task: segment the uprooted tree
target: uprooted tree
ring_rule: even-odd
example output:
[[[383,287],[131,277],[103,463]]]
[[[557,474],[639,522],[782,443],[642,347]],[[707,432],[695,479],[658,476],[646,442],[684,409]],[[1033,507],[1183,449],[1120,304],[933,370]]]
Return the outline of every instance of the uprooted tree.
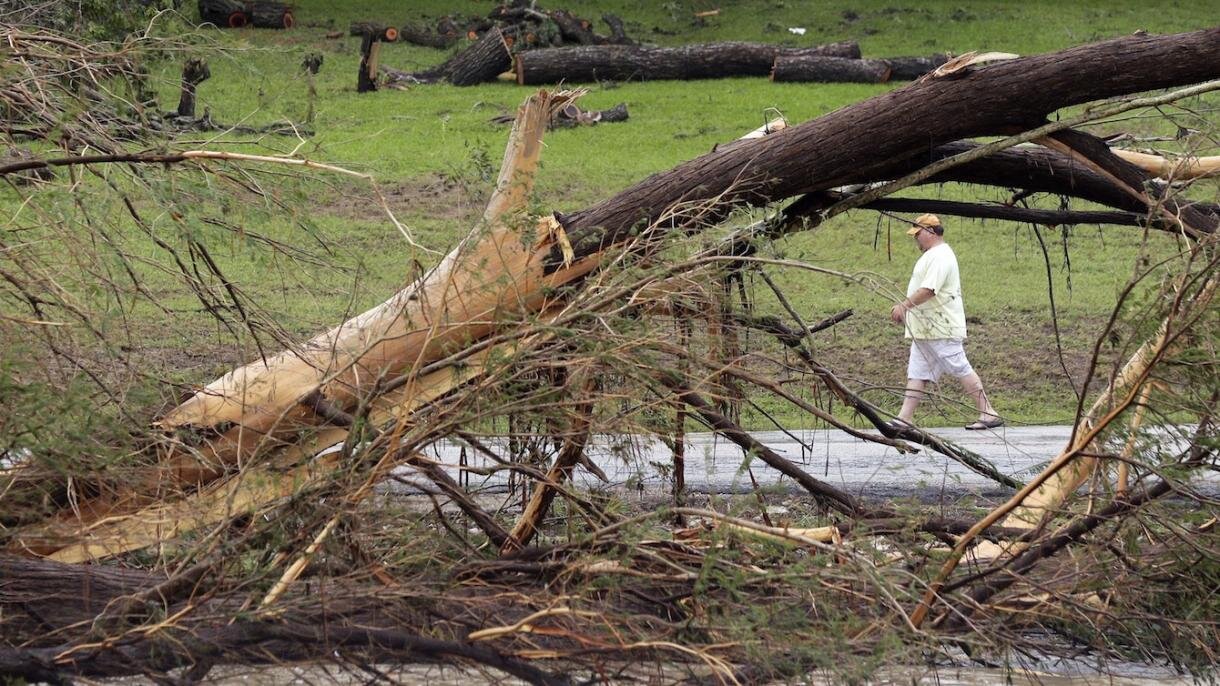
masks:
[[[261,354],[158,415],[134,465],[121,472],[62,473],[28,455],[5,469],[5,542],[10,552],[49,559],[0,558],[7,581],[0,594],[13,642],[0,650],[0,672],[33,678],[159,672],[181,667],[199,679],[216,663],[325,658],[338,652],[366,662],[448,660],[482,664],[537,683],[563,682],[557,672],[631,670],[641,657],[677,665],[674,681],[693,673],[735,682],[803,673],[822,659],[771,635],[795,624],[835,632],[862,649],[890,636],[917,650],[938,650],[937,636],[953,636],[973,647],[1026,630],[1089,626],[1091,645],[1147,652],[1145,630],[1204,661],[1216,645],[1215,622],[1193,620],[1179,595],[1206,588],[1217,569],[1214,506],[1211,519],[1179,521],[1162,496],[1182,490],[1184,476],[1216,462],[1217,206],[1191,195],[1191,181],[1217,173],[1215,158],[1173,160],[1115,150],[1082,128],[1092,121],[1220,89],[1220,28],[1169,36],[1136,36],[982,66],[969,64],[793,127],[773,126],[646,180],[589,208],[540,216],[526,212],[547,123],[578,94],[538,92],[519,110],[495,190],[477,227],[440,262],[382,304],[302,344]],[[791,308],[767,269],[802,266],[765,255],[766,242],[853,209],[937,212],[1054,225],[1099,222],[1170,233],[1180,240],[1175,272],[1140,315],[1142,339],[1081,398],[1074,438],[1041,474],[1023,484],[956,445],[915,429],[891,429],[883,412],[817,359],[814,327]],[[805,489],[821,508],[819,527],[764,526],[719,512],[681,506],[628,518],[570,484],[597,434],[650,433],[670,441],[679,482],[686,416],[708,427]],[[844,492],[758,442],[734,418],[748,388],[778,397],[818,421],[906,452],[933,449],[1011,487],[1011,497],[979,520],[905,511]],[[443,439],[457,440],[524,484],[520,517],[506,523],[425,450]],[[405,518],[405,547],[386,539],[371,501],[405,469],[462,512],[477,534],[445,509]],[[826,392],[876,429],[860,429],[778,381],[782,360],[745,365],[746,330],[772,338]],[[47,168],[92,169],[103,162],[207,164],[241,157],[194,153],[43,157],[0,166],[3,176]],[[1014,189],[1014,202],[1000,206],[887,196],[904,188],[946,181]],[[72,301],[30,274],[7,274],[6,297],[29,308],[17,321],[44,322]],[[166,574],[103,566],[70,567],[175,541],[187,551]],[[775,207],[771,216],[691,249],[689,236],[718,227],[743,205]],[[744,273],[759,274],[788,316],[762,317],[743,307]],[[1026,208],[1018,203],[1035,192],[1088,201],[1106,210]],[[543,538],[546,516],[560,505],[579,531]],[[756,623],[728,620],[742,598],[768,598]],[[1149,409],[1161,406],[1172,436],[1141,434]],[[707,523],[658,539],[656,526],[675,517]],[[1076,488],[1093,480],[1087,503],[1076,503]],[[489,440],[506,421],[509,445]],[[1183,89],[1129,100],[1123,96],[1169,88]],[[1116,568],[1132,583],[1113,583]]]

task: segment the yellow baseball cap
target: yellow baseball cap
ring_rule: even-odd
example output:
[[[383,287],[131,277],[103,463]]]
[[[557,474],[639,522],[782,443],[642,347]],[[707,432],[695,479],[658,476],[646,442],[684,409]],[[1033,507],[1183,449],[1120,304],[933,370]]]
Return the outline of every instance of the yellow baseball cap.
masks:
[[[925,214],[918,217],[913,223],[912,228],[908,230],[907,235],[912,236],[916,235],[921,229],[928,229],[939,235],[943,235],[943,227],[938,216],[931,214]]]

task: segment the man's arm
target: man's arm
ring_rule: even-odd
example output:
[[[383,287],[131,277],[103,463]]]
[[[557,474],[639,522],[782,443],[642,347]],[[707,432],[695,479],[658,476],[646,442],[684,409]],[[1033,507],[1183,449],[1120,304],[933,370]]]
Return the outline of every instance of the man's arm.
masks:
[[[935,290],[928,288],[919,288],[913,295],[897,303],[892,307],[891,314],[891,319],[896,323],[904,323],[906,312],[930,300],[935,297]]]

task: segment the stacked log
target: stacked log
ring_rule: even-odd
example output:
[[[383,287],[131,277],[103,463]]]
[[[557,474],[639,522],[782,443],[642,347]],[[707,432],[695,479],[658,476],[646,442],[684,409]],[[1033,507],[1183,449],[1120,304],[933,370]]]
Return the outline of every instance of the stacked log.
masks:
[[[499,74],[509,71],[512,65],[512,55],[505,37],[498,28],[493,28],[467,49],[458,53],[437,67],[417,73],[409,73],[391,69],[383,69],[390,84],[408,84],[432,83],[447,81],[458,86],[468,86],[495,80]]]
[[[202,21],[224,28],[239,28],[249,25],[262,28],[286,29],[292,27],[295,23],[291,5],[267,0],[198,0],[198,9]]]
[[[859,45],[853,41],[804,48],[785,48],[768,44],[733,42],[702,44],[673,48],[634,46],[589,46],[535,50],[519,53],[516,58],[516,75],[518,84],[533,85],[566,82],[587,82],[599,80],[680,80],[769,75],[778,56],[826,56],[860,59]]]
[[[885,60],[863,59],[852,59],[815,55],[779,55],[774,63],[770,79],[777,82],[834,82],[883,83],[891,79],[892,70],[890,66]]]

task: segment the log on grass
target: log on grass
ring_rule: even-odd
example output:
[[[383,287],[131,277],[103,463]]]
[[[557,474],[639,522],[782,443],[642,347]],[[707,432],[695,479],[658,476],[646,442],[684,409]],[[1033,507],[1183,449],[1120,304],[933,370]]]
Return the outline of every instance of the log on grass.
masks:
[[[457,43],[459,39],[458,34],[443,34],[423,26],[418,26],[411,24],[404,24],[398,28],[399,40],[411,44],[438,49],[448,49]]]
[[[390,81],[410,84],[419,83],[434,83],[444,80],[458,86],[467,86],[493,81],[502,73],[510,70],[512,63],[510,48],[503,33],[497,28],[493,28],[471,45],[440,65],[421,72],[409,73],[391,69],[385,69]]]
[[[885,60],[853,59],[816,55],[780,55],[775,60],[770,79],[777,82],[870,83],[884,83],[891,78],[891,67]]]
[[[257,28],[290,29],[295,25],[295,18],[291,6],[283,3],[258,1],[260,2],[247,2],[246,6],[250,17],[250,23]]]
[[[587,82],[599,80],[680,80],[769,75],[777,57],[781,55],[816,55],[858,59],[861,55],[856,42],[843,42],[805,48],[785,48],[768,44],[737,42],[725,42],[666,48],[620,45],[589,46],[535,50],[519,53],[516,59],[516,76],[519,84],[542,84],[564,82]]]
[[[884,58],[885,62],[891,67],[890,81],[910,81],[915,80],[943,65],[948,62],[948,55],[937,54],[927,57],[908,56]]]

